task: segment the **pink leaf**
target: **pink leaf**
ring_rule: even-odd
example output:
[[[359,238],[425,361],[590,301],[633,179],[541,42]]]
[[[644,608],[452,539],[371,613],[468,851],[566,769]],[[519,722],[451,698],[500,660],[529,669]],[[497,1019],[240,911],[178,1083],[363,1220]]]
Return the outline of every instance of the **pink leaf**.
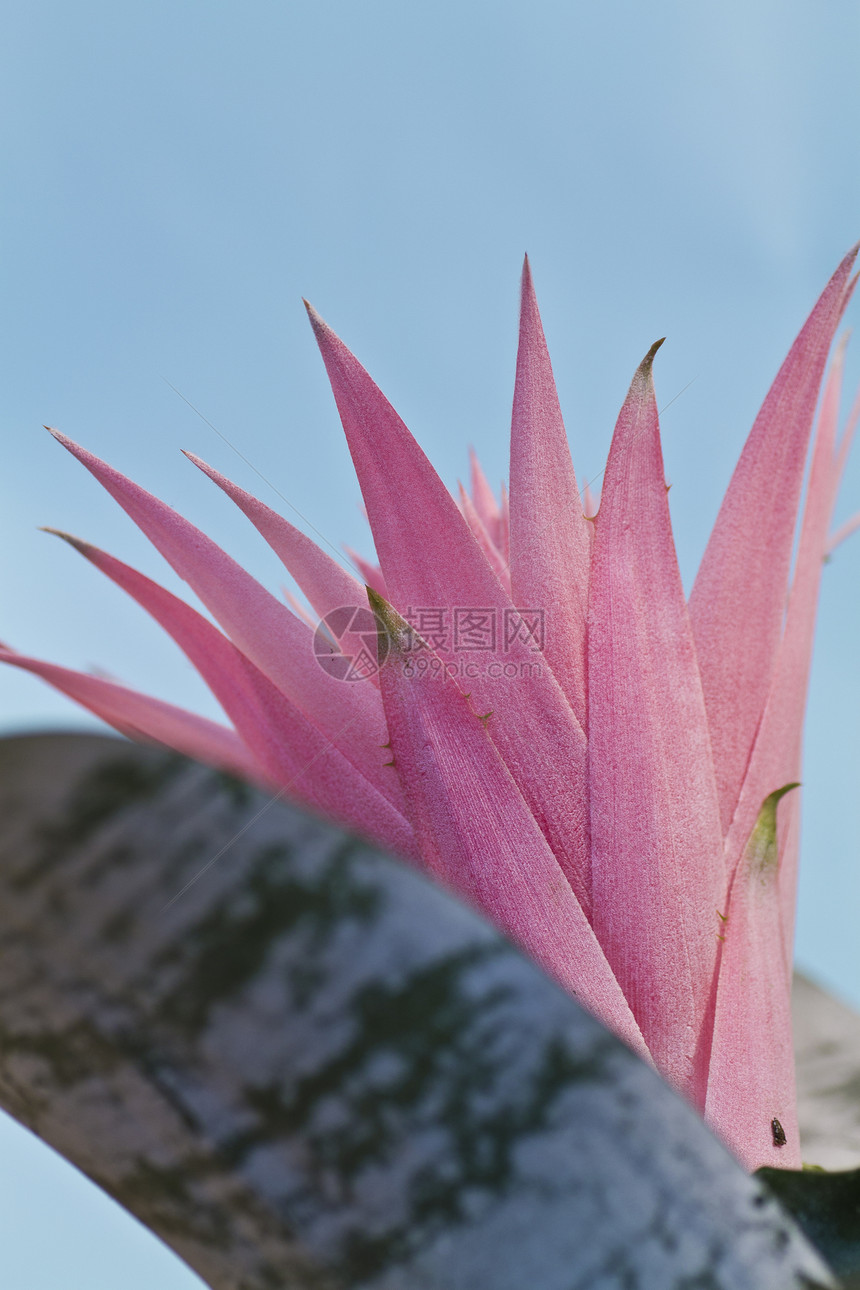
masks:
[[[398,415],[347,348],[309,307],[310,316],[332,386],[360,483],[386,583],[395,606],[403,613],[423,608],[446,612],[453,628],[458,612],[482,617],[487,645],[491,618],[497,634],[495,648],[437,650],[466,680],[477,707],[495,710],[493,739],[587,913],[589,906],[588,847],[585,747],[584,733],[540,652],[520,633],[502,649],[508,623],[521,622],[514,609],[454,501]]]
[[[789,784],[769,795],[761,809],[733,881],[724,927],[705,1115],[706,1121],[749,1170],[766,1165],[799,1169],[801,1161],[796,1105],[790,1007],[790,980],[784,957],[778,888],[777,805],[784,793],[797,786]]]
[[[841,345],[834,359],[824,391],[813,451],[803,517],[788,608],[767,701],[743,784],[737,809],[725,842],[729,875],[739,863],[762,802],[782,784],[800,779],[802,731],[813,645],[815,621],[823,564],[828,548],[828,533],[839,483],[836,437],[844,351]],[[786,953],[789,960],[793,941],[796,880],[796,851],[791,852],[784,869],[781,862],[782,919],[786,937]],[[786,819],[799,809],[798,794],[781,809]]]
[[[837,479],[841,480],[849,455],[860,417],[860,390],[855,397],[844,432],[839,443],[835,465]]]
[[[271,682],[268,678],[204,617],[162,587],[101,550],[68,535],[57,533],[138,602],[174,639],[211,690],[270,783],[278,784],[306,805],[327,815],[398,853],[411,856],[415,854],[412,833],[403,816]]]
[[[366,559],[352,549],[345,546],[344,550],[349,558],[355,565],[364,581],[365,586],[369,586],[380,595],[386,598],[387,590],[381,568]]]
[[[233,730],[169,704],[100,677],[59,666],[5,648],[0,650],[0,661],[30,672],[36,675],[129,738],[164,744],[190,757],[218,767],[242,778],[266,785],[270,783],[264,770]]]
[[[338,683],[319,664],[313,652],[313,633],[282,604],[203,533],[162,502],[58,432],[53,436],[78,458],[132,518],[181,577],[186,580],[238,648],[334,743],[346,758],[387,794],[394,788],[384,771],[379,747],[387,741],[379,696],[372,685]]]
[[[392,754],[404,784],[421,854],[428,869],[490,917],[567,989],[646,1060],[650,1060],[644,1041],[589,923],[488,733],[497,721],[494,714],[479,715],[445,669],[444,660],[433,654],[426,656],[431,666],[420,673],[408,648],[409,628],[392,607],[371,592],[370,599],[389,653],[379,677],[391,736]]]
[[[501,512],[474,449],[469,449],[470,473],[471,499],[491,541],[498,547],[500,535]]]
[[[534,291],[527,257],[522,274],[520,332],[511,432],[510,507],[510,558],[512,597],[516,604],[544,607],[547,615],[546,656],[581,725],[586,728],[585,651],[590,552],[589,537]]]
[[[858,512],[836,530],[828,541],[827,553],[830,554],[849,537],[860,528],[860,512]]]
[[[761,408],[730,483],[695,582],[690,607],[712,739],[724,832],[732,819],[769,688],[782,628],[796,519],[813,416],[827,353],[846,302],[846,283],[857,253],[855,249],[843,260],[802,329]]]
[[[500,518],[499,529],[499,539],[498,544],[500,553],[506,565],[510,566],[510,508],[508,490],[503,482],[501,488]]]
[[[310,628],[316,632],[318,624],[318,619],[308,609],[289,589],[282,585],[281,592],[285,602],[292,612]]]
[[[695,1103],[702,1105],[707,1064],[707,1015],[715,978],[717,911],[725,895],[721,826],[701,685],[671,529],[651,371],[655,345],[637,371],[615,428],[595,532],[589,612],[589,754],[592,836],[593,925],[660,1071]]]
[[[229,480],[194,454],[185,451],[185,456],[211,479],[238,505],[298,583],[320,618],[341,606],[362,606],[365,602],[364,586],[313,541],[272,509]]]
[[[461,510],[486,559],[505,591],[510,595],[510,571],[490,537],[472,501],[461,484],[459,488]]]

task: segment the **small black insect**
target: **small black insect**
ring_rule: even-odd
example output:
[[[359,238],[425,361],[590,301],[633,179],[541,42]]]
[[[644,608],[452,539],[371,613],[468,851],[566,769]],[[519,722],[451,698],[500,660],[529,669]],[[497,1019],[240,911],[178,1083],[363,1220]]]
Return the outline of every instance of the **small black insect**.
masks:
[[[786,1145],[786,1137],[785,1132],[779,1120],[774,1117],[771,1122],[772,1135],[773,1139],[773,1145],[778,1148]]]

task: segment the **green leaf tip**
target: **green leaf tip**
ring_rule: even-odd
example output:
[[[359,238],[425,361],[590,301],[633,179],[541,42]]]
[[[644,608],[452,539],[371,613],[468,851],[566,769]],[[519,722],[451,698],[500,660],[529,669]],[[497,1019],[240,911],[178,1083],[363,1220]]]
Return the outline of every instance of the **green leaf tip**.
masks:
[[[657,352],[665,342],[666,336],[654,342],[640,365],[639,374],[644,377],[649,376],[653,365],[653,362]]]
[[[59,538],[81,553],[85,555],[93,549],[91,545],[83,540],[61,530],[48,526],[39,526],[38,531],[50,534]]]
[[[369,604],[376,620],[380,642],[379,657],[383,660],[389,652],[400,654],[407,648],[410,638],[415,639],[409,626],[388,601],[367,584],[365,588]]]
[[[655,341],[637,368],[631,383],[630,394],[636,393],[640,397],[647,391],[652,391],[652,368],[655,355],[665,341],[665,337]]]
[[[760,874],[775,871],[778,861],[777,828],[777,807],[779,802],[787,793],[801,786],[799,782],[791,782],[776,790],[765,798],[747,844],[746,855],[751,870]]]

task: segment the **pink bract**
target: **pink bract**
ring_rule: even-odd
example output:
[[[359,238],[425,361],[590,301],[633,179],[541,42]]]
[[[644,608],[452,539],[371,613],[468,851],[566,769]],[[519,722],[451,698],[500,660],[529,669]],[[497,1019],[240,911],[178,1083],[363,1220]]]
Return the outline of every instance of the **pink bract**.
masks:
[[[496,498],[473,455],[469,490],[454,500],[391,405],[336,335],[309,309],[361,487],[380,565],[356,557],[359,581],[281,516],[192,455],[187,454],[244,512],[299,585],[324,629],[293,598],[274,597],[191,523],[84,449],[53,432],[114,497],[200,599],[217,624],[133,569],[85,542],[65,539],[149,612],[184,651],[222,705],[230,725],[219,725],[109,681],[2,649],[0,661],[34,672],[130,737],[157,741],[289,795],[420,866],[482,910],[692,1102],[745,1165],[800,1166],[789,1007],[799,816],[801,736],[822,562],[855,522],[828,536],[837,490],[860,404],[837,442],[843,345],[835,356],[820,403],[802,519],[798,521],[809,445],[828,353],[853,288],[854,249],[840,264],[793,345],[757,417],[726,494],[689,601],[682,590],[668,508],[650,350],[635,374],[616,424],[598,511],[574,471],[527,261],[524,270],[511,440],[510,498]],[[337,614],[365,610],[381,663],[360,682],[337,674]]]

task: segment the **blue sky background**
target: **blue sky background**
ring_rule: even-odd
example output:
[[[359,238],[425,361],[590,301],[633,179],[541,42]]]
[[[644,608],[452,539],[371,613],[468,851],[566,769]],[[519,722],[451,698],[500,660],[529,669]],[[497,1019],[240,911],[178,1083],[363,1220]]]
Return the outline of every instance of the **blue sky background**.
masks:
[[[369,546],[351,466],[300,298],[306,294],[368,366],[452,487],[466,469],[466,444],[474,443],[493,481],[505,475],[520,262],[529,250],[580,479],[598,477],[629,377],[652,340],[667,334],[657,368],[668,476],[682,571],[689,587],[746,432],[788,346],[832,269],[860,233],[857,60],[860,10],[853,0],[614,3],[361,0],[107,3],[31,0],[6,8],[2,47],[3,301],[2,639],[75,667],[97,663],[140,688],[216,716],[214,704],[176,650],[123,594],[37,526],[47,523],[95,541],[178,591],[181,587],[114,503],[39,427],[51,422],[178,507],[274,588],[283,580],[278,564],[239,514],[178,452],[190,447],[274,506],[279,498],[236,453],[240,453],[334,543]],[[860,762],[860,537],[826,569],[807,736],[798,959],[823,981],[860,1006],[860,851],[855,813]],[[130,1220],[10,1122],[0,1123],[0,1246],[9,1290],[177,1290],[201,1284]],[[86,716],[32,678],[0,670],[0,732],[93,726]],[[839,519],[860,508],[860,462],[856,454],[845,482]],[[166,383],[170,382],[228,439],[221,439]],[[860,379],[857,351],[849,359],[849,388]]]

